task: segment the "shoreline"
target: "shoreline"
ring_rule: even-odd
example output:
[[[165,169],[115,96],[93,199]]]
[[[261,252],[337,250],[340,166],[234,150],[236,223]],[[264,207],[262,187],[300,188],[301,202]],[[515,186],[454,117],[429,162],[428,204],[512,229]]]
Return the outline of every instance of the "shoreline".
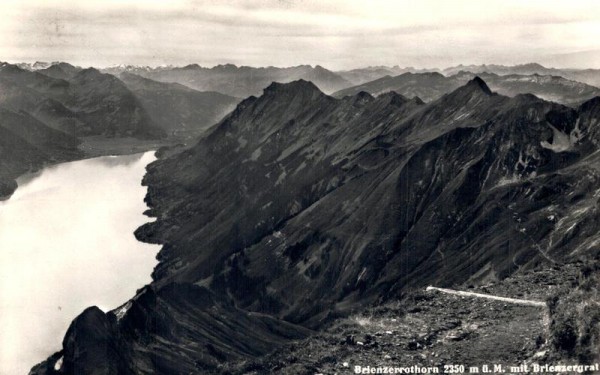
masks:
[[[46,163],[37,168],[33,168],[13,177],[8,177],[5,182],[0,181],[0,186],[5,185],[7,193],[0,191],[0,203],[10,199],[21,185],[18,181],[29,176],[34,176],[49,167],[67,163],[107,156],[114,156],[133,155],[150,151],[158,152],[162,148],[176,145],[178,140],[163,141],[159,140],[142,140],[134,138],[110,138],[94,136],[80,138],[82,142],[78,148],[84,155],[79,158],[68,159],[55,162]]]

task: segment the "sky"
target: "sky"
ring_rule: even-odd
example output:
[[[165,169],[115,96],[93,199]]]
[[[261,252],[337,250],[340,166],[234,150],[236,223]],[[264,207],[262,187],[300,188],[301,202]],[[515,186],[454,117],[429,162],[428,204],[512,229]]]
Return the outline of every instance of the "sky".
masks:
[[[0,15],[0,62],[66,61],[77,65],[103,67],[120,64],[147,65],[185,65],[193,62],[206,67],[224,63],[255,66],[290,66],[302,64],[321,65],[334,70],[380,65],[426,68],[485,63],[512,64],[536,62],[555,67],[600,68],[600,0],[543,1],[539,0],[315,0],[170,0],[3,0]]]

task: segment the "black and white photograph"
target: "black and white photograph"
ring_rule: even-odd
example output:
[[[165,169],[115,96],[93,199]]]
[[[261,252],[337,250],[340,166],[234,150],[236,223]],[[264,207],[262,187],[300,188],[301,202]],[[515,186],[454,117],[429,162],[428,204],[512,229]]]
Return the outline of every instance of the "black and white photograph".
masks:
[[[269,375],[420,374],[600,374],[600,2],[591,0],[5,0],[0,3],[0,375]]]

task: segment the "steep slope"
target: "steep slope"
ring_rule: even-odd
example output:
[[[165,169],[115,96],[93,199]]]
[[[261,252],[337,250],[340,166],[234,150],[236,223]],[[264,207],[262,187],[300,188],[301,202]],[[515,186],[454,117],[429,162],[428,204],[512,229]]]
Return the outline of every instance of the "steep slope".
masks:
[[[129,365],[131,372],[144,374],[167,368],[174,373],[189,373],[191,367],[201,365],[205,373],[215,369],[215,360],[249,357],[263,354],[244,351],[212,334],[220,321],[206,309],[217,304],[220,315],[239,314],[272,319],[271,330],[235,328],[239,340],[258,340],[265,343],[263,353],[309,330],[368,305],[397,298],[408,290],[433,284],[442,288],[465,283],[480,284],[536,268],[598,255],[600,239],[596,229],[600,214],[597,202],[600,180],[598,141],[598,99],[591,100],[576,110],[524,94],[511,99],[493,93],[479,77],[430,104],[391,93],[375,97],[363,92],[337,100],[324,94],[307,81],[270,85],[259,98],[249,97],[192,148],[151,164],[144,182],[149,186],[147,200],[157,220],[140,228],[135,234],[145,241],[163,244],[152,285],[135,297],[120,314],[122,323],[142,308],[147,314],[134,319],[145,323],[133,328],[124,323],[85,324],[98,331],[131,357],[103,359],[101,368]],[[68,333],[62,351],[38,368],[40,374],[48,373],[60,355],[75,366],[99,368],[74,348],[86,348],[90,335]],[[193,307],[182,304],[181,293],[198,293],[214,301],[203,306],[204,297],[182,298]],[[178,367],[154,367],[176,359]],[[199,342],[211,344],[218,349],[197,346]]]
[[[45,156],[33,146],[29,144],[8,130],[0,126],[0,200],[8,197],[16,190],[17,184],[14,179],[21,174],[42,164],[45,160]]]
[[[10,196],[17,187],[14,179],[24,173],[36,170],[47,164],[76,159],[84,156],[78,149],[79,141],[73,137],[48,127],[28,114],[23,112],[19,113],[0,107],[0,198]]]
[[[186,138],[195,136],[217,122],[233,109],[240,99],[214,92],[200,92],[179,84],[158,82],[130,73],[122,73],[119,77],[136,96],[153,120],[169,135]]]
[[[44,124],[32,116],[24,112],[18,113],[0,107],[0,126],[11,131],[13,133],[48,155],[50,157],[59,160],[66,160],[80,156],[81,153],[76,149],[80,142],[74,137],[48,127]]]
[[[543,99],[571,106],[577,106],[594,97],[600,95],[600,89],[586,84],[570,80],[557,76],[542,76],[537,74],[527,75],[499,75],[491,73],[482,73],[478,75],[484,79],[491,89],[503,95],[512,96],[528,93],[533,94]],[[451,76],[444,76],[438,73],[407,73],[394,77],[388,76],[339,91],[333,94],[336,98],[355,94],[361,91],[365,91],[375,95],[390,91],[395,91],[406,96],[418,96],[426,101],[432,101],[456,89],[475,77],[473,72],[461,71]]]
[[[159,129],[138,100],[119,79],[111,75],[101,73],[92,67],[79,72],[72,77],[68,95],[62,98],[66,107],[79,114],[82,121],[86,123],[87,127],[81,130],[80,135],[134,136],[140,138],[155,138],[164,136],[164,132]]]
[[[158,138],[164,136],[164,132],[158,129],[138,100],[117,77],[101,73],[92,68],[79,71],[75,68],[67,75],[67,79],[55,78],[43,74],[38,71],[31,72],[10,64],[3,64],[0,68],[0,86],[2,90],[0,97],[0,104],[16,111],[26,111],[58,130],[77,136],[103,135],[108,136],[130,136],[138,138]],[[57,64],[47,69],[64,69],[65,64]]]
[[[306,65],[285,68],[269,67],[256,68],[245,66],[238,67],[232,64],[220,65],[210,68],[199,67],[196,63],[184,67],[170,68],[142,69],[130,68],[131,72],[156,81],[178,83],[200,91],[213,91],[235,97],[246,97],[250,95],[257,95],[272,82],[288,82],[300,79],[311,81],[326,92],[332,92],[353,85],[336,74],[320,66],[313,67]],[[125,72],[129,70],[126,66],[121,69],[112,69],[111,72]]]

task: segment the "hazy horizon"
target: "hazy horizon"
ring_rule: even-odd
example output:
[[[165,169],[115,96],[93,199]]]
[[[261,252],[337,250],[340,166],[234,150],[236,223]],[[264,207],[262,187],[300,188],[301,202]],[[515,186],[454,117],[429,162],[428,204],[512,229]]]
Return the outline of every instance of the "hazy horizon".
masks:
[[[364,65],[341,69],[333,69],[323,64],[304,64],[300,62],[293,65],[258,65],[236,64],[228,62],[219,63],[212,65],[203,65],[196,62],[192,62],[179,64],[162,64],[158,65],[146,64],[129,64],[125,63],[105,65],[81,65],[73,63],[69,61],[60,61],[62,60],[50,61],[39,60],[31,61],[0,61],[0,63],[5,62],[13,65],[22,64],[48,63],[46,64],[67,63],[83,69],[89,68],[106,69],[122,66],[142,67],[157,68],[166,67],[181,68],[190,65],[197,64],[201,67],[210,69],[218,66],[231,64],[237,67],[264,68],[269,68],[271,67],[284,69],[307,65],[313,67],[320,66],[333,72],[340,71],[348,71],[358,69],[379,68],[377,67],[388,68],[399,68],[423,70],[443,70],[449,68],[454,68],[458,66],[478,66],[485,65],[490,66],[494,65],[503,66],[517,66],[533,64],[538,64],[550,69],[562,69],[566,70],[573,69],[577,70],[584,69],[600,69],[600,68],[575,68],[567,66],[561,67],[544,64],[534,61],[511,64],[498,64],[493,62],[476,64],[464,63],[458,63],[453,65],[441,66],[428,66],[424,67],[397,65]]]
[[[124,64],[147,66],[173,65],[184,66],[193,63],[208,67],[228,63],[247,66],[275,66],[320,65],[332,70],[345,70],[369,66],[394,66],[422,68],[443,68],[456,65],[485,64],[515,65],[536,62],[548,67],[567,68],[600,68],[600,44],[596,37],[600,32],[600,3],[590,0],[578,0],[557,2],[501,0],[484,1],[464,0],[450,2],[429,0],[413,3],[406,1],[378,0],[368,3],[357,1],[272,0],[242,1],[179,0],[166,2],[157,0],[87,1],[65,0],[6,0],[0,18],[0,60],[10,62],[65,61],[75,65],[105,67]]]

